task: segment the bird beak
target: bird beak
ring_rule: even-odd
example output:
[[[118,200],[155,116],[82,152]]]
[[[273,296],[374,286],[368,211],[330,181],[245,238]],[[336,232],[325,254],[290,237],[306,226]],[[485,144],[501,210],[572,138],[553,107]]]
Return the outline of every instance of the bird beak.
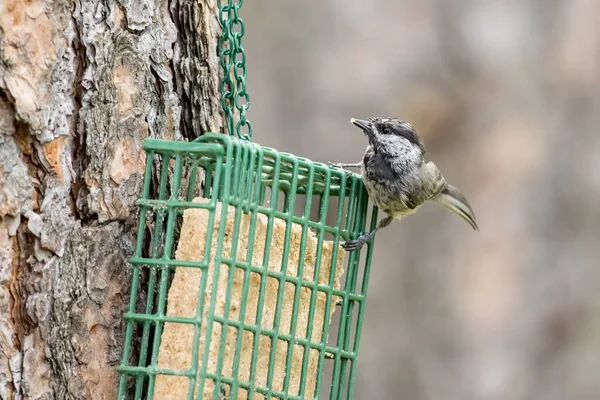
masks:
[[[368,121],[357,119],[352,118],[350,122],[363,130],[365,134],[371,137],[375,134],[372,130],[372,124]]]

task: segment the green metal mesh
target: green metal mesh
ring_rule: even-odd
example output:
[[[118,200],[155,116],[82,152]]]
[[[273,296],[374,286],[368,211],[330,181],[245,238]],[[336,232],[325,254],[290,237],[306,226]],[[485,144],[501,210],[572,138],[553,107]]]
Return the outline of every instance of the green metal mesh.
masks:
[[[147,139],[144,145],[147,156],[143,194],[139,202],[140,214],[136,250],[132,259],[133,275],[129,308],[125,314],[126,334],[120,373],[119,398],[153,399],[156,377],[161,374],[189,377],[187,399],[201,398],[207,381],[212,381],[216,388],[227,387],[228,391],[214,391],[213,400],[236,399],[241,391],[247,392],[247,398],[306,399],[310,398],[351,399],[355,380],[357,356],[373,245],[369,244],[359,251],[346,254],[345,267],[341,288],[335,289],[333,283],[339,240],[348,240],[375,226],[378,210],[369,207],[367,194],[359,176],[319,163],[270,149],[226,135],[209,133],[192,142],[178,142]],[[281,271],[267,269],[269,252],[265,252],[263,266],[250,263],[251,242],[247,254],[232,254],[228,259],[222,255],[227,205],[235,208],[234,243],[239,236],[241,214],[251,215],[250,238],[256,228],[256,215],[262,214],[268,217],[266,248],[271,246],[274,219],[286,220],[285,243],[289,243],[291,223],[301,224],[303,233],[300,252],[304,252],[307,231],[311,229],[318,238],[315,267],[319,269],[323,240],[334,241],[329,282],[326,286],[303,278],[301,262],[297,276],[286,275],[290,246],[284,246]],[[203,271],[198,291],[203,294],[207,286],[206,269],[211,261],[217,270],[222,265],[244,271],[244,287],[239,318],[230,319],[228,309],[223,316],[215,313],[215,293],[211,296],[208,315],[203,319],[204,296],[199,296],[196,316],[191,318],[175,317],[166,315],[169,285],[176,268],[198,268]],[[216,242],[211,243],[213,229],[209,222],[205,258],[196,262],[174,260],[184,209],[203,208],[209,213],[209,221],[221,220]],[[165,322],[194,325],[194,345],[190,354],[191,368],[184,370],[171,370],[157,367],[162,335]],[[240,339],[242,330],[253,332],[254,339],[250,379],[243,382],[235,372],[239,364],[240,340],[236,341],[233,375],[222,374],[224,336],[234,327]],[[295,345],[304,346],[300,391],[292,395],[289,391],[289,373],[285,377],[283,390],[277,391],[269,384],[273,381],[275,348],[282,340],[287,342],[286,372],[289,371]],[[207,372],[207,351],[199,361],[199,332],[204,323],[209,331],[215,323],[223,326],[216,373]],[[312,320],[317,292],[325,293],[327,310],[335,298],[341,300],[332,317],[326,312],[321,342],[311,342]],[[275,319],[272,330],[259,326],[264,304],[264,282],[268,277],[279,280]],[[306,337],[296,336],[299,290],[287,292],[287,281],[296,288],[306,287],[312,290]],[[250,273],[258,273],[262,279],[255,324],[247,324],[243,317]],[[261,387],[255,383],[259,340],[260,336],[272,339],[267,385]],[[284,296],[295,296],[290,333],[279,331],[279,312]],[[309,348],[318,350],[318,373],[314,393],[307,393],[306,376]],[[202,203],[190,201],[198,195],[210,200]],[[228,279],[227,296],[230,300],[232,279]],[[214,260],[210,260],[211,248],[216,248]],[[207,350],[211,336],[207,332],[205,345]],[[215,211],[219,202],[223,204],[220,214]]]

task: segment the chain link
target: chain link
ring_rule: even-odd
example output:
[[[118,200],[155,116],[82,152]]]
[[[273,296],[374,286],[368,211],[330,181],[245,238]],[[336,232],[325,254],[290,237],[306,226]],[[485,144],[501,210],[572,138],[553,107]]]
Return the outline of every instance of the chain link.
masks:
[[[239,11],[243,4],[243,0],[217,0],[219,11],[219,20],[223,31],[218,43],[220,62],[224,75],[220,84],[221,104],[225,117],[228,133],[233,136],[234,132],[241,139],[250,140],[252,133],[252,124],[245,116],[250,104],[250,98],[246,86],[246,54],[242,44],[242,38],[245,32],[245,26],[243,21],[239,16]],[[236,110],[239,114],[239,119],[236,123],[235,116]]]

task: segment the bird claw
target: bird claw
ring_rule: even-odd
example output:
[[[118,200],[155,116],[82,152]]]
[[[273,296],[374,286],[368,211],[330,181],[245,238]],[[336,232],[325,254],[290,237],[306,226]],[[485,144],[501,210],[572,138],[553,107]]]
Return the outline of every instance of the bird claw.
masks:
[[[359,239],[355,239],[357,240],[351,240],[344,242],[341,246],[347,251],[351,252],[359,249],[363,246],[365,242]]]
[[[328,160],[328,164],[331,166],[333,166],[340,169],[345,173],[346,177],[346,178],[350,178],[354,175],[356,175],[356,173],[345,168],[344,167],[342,164],[337,163],[333,163],[329,161]]]

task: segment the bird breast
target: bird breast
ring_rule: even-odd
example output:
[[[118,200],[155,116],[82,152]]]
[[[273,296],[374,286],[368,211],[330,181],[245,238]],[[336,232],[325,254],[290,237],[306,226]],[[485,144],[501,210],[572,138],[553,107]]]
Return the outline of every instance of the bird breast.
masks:
[[[419,169],[411,158],[393,157],[375,153],[372,149],[368,149],[364,157],[361,171],[364,183],[372,203],[390,215],[395,216],[400,216],[409,214],[415,211],[420,204],[416,204],[414,200],[416,192],[421,185],[418,173]]]

